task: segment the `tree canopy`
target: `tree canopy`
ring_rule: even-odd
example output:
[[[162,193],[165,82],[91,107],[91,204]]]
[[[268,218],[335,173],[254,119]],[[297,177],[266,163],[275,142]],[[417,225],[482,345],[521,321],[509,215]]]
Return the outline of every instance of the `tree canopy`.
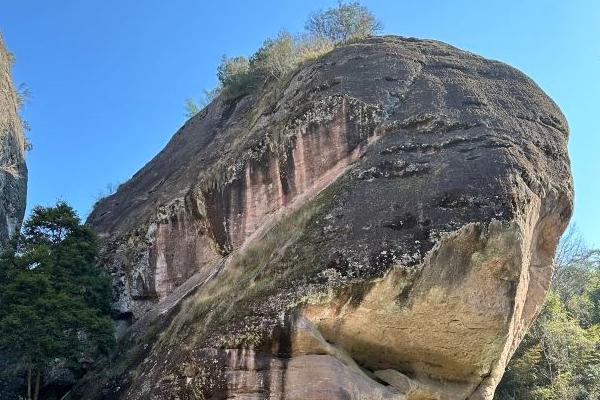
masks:
[[[23,233],[14,238],[12,245],[0,258],[0,354],[15,360],[15,365],[24,367],[27,374],[27,399],[36,399],[39,391],[40,380],[45,370],[50,364],[59,360],[68,368],[78,372],[83,362],[111,349],[114,343],[113,327],[110,315],[111,288],[109,278],[97,268],[95,263],[98,252],[98,244],[94,233],[80,221],[73,209],[64,202],[60,202],[53,207],[36,207],[24,225]]]
[[[305,29],[314,36],[326,38],[336,44],[347,42],[351,40],[360,39],[373,35],[382,28],[382,25],[368,9],[357,2],[347,3],[340,1],[337,6],[324,10],[313,12],[309,17],[305,25]]]

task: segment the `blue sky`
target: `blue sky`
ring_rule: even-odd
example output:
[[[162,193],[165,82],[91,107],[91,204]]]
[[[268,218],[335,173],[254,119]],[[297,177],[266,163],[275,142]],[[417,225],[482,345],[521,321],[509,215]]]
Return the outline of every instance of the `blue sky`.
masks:
[[[85,217],[97,196],[108,184],[124,182],[159,151],[185,120],[184,99],[188,97],[200,98],[203,88],[211,88],[216,84],[215,69],[222,55],[250,54],[268,37],[285,28],[292,32],[300,32],[310,10],[332,6],[336,1],[269,1],[115,0],[80,1],[0,0],[0,30],[17,59],[14,71],[15,82],[27,82],[32,96],[23,113],[33,129],[29,134],[35,148],[27,156],[30,174],[28,205],[48,205],[59,199],[67,200]],[[600,108],[600,2],[596,0],[413,1],[367,0],[363,2],[383,21],[385,33],[441,40],[470,51],[509,63],[531,76],[559,105],[569,120],[571,131],[570,151],[576,187],[575,222],[590,244],[600,245],[600,215],[595,208],[600,205],[600,135],[598,131]]]

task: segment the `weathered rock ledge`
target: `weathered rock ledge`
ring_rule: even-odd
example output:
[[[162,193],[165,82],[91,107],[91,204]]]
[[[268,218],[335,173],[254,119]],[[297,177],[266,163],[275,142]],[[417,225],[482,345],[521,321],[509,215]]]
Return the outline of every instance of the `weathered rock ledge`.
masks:
[[[439,42],[395,37],[377,37],[341,47],[295,71],[285,82],[269,82],[251,94],[236,98],[221,96],[183,127],[158,156],[95,208],[88,221],[106,240],[102,263],[111,271],[115,286],[115,314],[119,320],[122,351],[78,386],[72,395],[86,398],[167,399],[491,399],[505,366],[540,307],[550,279],[555,246],[571,215],[573,191],[567,152],[568,126],[557,106],[526,76],[503,63],[487,60]]]

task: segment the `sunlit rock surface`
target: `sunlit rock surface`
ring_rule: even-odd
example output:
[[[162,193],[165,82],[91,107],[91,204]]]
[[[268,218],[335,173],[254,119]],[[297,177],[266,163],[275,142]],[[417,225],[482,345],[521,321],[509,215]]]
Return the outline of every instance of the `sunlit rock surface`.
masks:
[[[22,124],[18,112],[18,97],[14,87],[11,74],[12,56],[7,49],[0,33],[0,249],[4,247],[10,238],[20,227],[25,212],[27,185],[27,169],[24,158],[24,140]]]
[[[108,365],[101,365],[73,391],[82,398],[167,399],[491,399],[507,362],[540,307],[550,279],[555,246],[571,215],[573,191],[567,152],[568,126],[558,107],[527,77],[503,63],[487,60],[439,42],[393,37],[379,37],[340,47],[316,61],[305,64],[283,82],[271,82],[243,96],[223,95],[184,125],[163,151],[111,196],[98,203],[88,221],[105,240],[102,262],[113,276],[121,349]]]

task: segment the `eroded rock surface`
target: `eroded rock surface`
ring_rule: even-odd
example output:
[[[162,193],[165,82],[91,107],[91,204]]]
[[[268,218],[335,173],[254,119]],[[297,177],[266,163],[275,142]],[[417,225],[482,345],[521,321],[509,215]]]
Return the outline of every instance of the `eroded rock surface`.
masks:
[[[555,246],[571,215],[573,192],[567,151],[568,125],[556,105],[526,76],[503,63],[487,60],[439,42],[393,37],[379,37],[340,47],[313,62],[305,64],[283,82],[270,82],[244,96],[223,95],[183,126],[165,149],[116,192],[98,204],[88,220],[105,239],[103,262],[113,275],[115,286],[115,311],[120,319],[122,351],[109,364],[89,377],[73,392],[85,398],[334,399],[490,399],[508,361],[542,303],[550,279]]]
[[[24,158],[24,140],[22,124],[18,112],[18,98],[12,80],[11,74],[12,56],[6,48],[1,33],[0,35],[0,249],[4,247],[10,238],[20,227],[25,212],[27,184],[27,170]]]

